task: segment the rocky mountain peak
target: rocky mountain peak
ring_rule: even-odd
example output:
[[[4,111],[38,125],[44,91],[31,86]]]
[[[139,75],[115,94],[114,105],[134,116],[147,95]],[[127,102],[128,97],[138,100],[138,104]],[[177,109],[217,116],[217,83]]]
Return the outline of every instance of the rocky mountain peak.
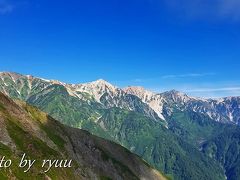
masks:
[[[145,102],[149,101],[152,97],[152,96],[156,95],[154,93],[140,86],[129,86],[123,89],[126,93],[134,95],[138,97],[144,101]]]
[[[183,93],[174,89],[173,89],[169,91],[164,92],[166,93],[174,95],[179,95],[183,96],[187,95]]]
[[[116,89],[116,87],[107,81],[102,79],[99,79],[97,80],[86,84],[91,84],[92,86],[103,87],[108,87],[110,89]]]
[[[66,86],[66,83],[60,82],[62,81],[54,80],[49,81],[53,84],[61,85]]]
[[[192,98],[190,97],[186,94],[176,90],[172,90],[168,91],[161,93],[161,97],[162,96],[166,99],[170,100],[174,102],[185,103],[191,100]]]
[[[96,101],[100,102],[100,100],[101,96],[105,93],[109,93],[114,94],[117,90],[118,88],[114,86],[110,83],[102,79],[98,79],[98,80],[86,83],[74,85],[72,87],[76,90],[74,91],[85,92],[91,94],[96,100]]]
[[[18,73],[12,72],[0,72],[0,76],[3,77],[9,77],[14,80],[14,81],[22,76],[24,76]]]

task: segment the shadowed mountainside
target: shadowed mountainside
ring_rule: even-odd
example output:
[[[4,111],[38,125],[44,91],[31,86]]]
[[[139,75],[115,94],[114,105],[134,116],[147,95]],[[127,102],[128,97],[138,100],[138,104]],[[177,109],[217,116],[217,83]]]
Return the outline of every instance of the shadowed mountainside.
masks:
[[[1,170],[0,175],[2,179],[9,179],[13,178],[22,179],[42,179],[46,178],[57,179],[139,179],[166,179],[161,173],[153,169],[138,157],[119,145],[109,141],[96,137],[85,131],[64,126],[46,114],[38,110],[37,108],[30,106],[23,102],[19,101],[14,102],[3,94],[0,92],[0,130],[1,134],[0,139],[0,155],[5,156],[12,159],[15,164],[8,169]],[[44,173],[40,166],[41,159],[73,159],[73,163],[71,168],[52,168],[49,172]],[[25,174],[22,170],[16,167],[16,162],[19,160],[23,153],[25,153],[32,159],[37,159],[36,163],[30,171]]]

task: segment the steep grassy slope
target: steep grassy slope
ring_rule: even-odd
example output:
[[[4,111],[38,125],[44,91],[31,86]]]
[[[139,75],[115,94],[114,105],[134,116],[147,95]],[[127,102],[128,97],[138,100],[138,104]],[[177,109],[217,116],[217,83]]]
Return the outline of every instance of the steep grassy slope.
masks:
[[[181,111],[175,110],[172,115],[168,120],[169,128],[173,133],[189,142],[200,150],[206,155],[211,158],[219,162],[224,169],[226,177],[231,180],[236,180],[240,178],[240,143],[240,129],[238,126],[227,124],[222,124],[212,120],[207,116],[203,114],[198,113],[191,111]]]
[[[157,122],[139,114],[116,108],[112,108],[110,111],[106,111],[103,115],[99,120],[98,123],[104,125],[104,129],[110,133],[114,139],[132,151],[138,154],[155,167],[164,171],[165,173],[170,174],[176,179],[224,179],[222,169],[217,162],[206,157],[194,147],[191,144],[187,143]]]
[[[198,147],[204,142],[214,137],[219,134],[221,130],[225,127],[225,125],[212,120],[207,116],[203,114],[194,112],[195,111],[182,111],[175,109],[172,114],[167,120],[169,128],[170,132],[171,131],[178,136],[197,147]]]
[[[64,126],[39,110],[22,102],[17,102],[17,104],[2,94],[0,92],[0,129],[1,133],[0,140],[0,155],[10,158],[15,162],[19,161],[19,159],[23,153],[27,153],[28,157],[38,160],[34,166],[27,174],[23,173],[21,169],[17,167],[14,162],[10,169],[0,170],[1,179],[9,179],[13,178],[22,179],[44,179],[48,178],[55,179],[165,179],[165,177],[157,171],[153,169],[138,157],[122,147],[112,142],[96,137],[85,131]],[[44,173],[40,166],[41,159],[73,159],[73,164],[71,168],[52,168],[49,172]]]

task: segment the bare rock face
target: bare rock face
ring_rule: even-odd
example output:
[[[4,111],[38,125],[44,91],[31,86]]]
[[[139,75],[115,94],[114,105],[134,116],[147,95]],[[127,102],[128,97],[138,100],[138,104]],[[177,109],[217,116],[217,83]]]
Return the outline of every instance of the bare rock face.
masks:
[[[165,120],[165,118],[163,114],[163,106],[165,102],[164,98],[158,94],[156,94],[143,88],[144,87],[134,87],[130,86],[124,89],[124,90],[126,93],[134,95],[140,98],[144,103],[148,104],[150,108],[154,110],[160,119]]]
[[[3,116],[2,118],[0,114],[0,128],[1,126],[0,131],[0,135],[1,133],[0,139],[0,143],[5,144],[3,145],[9,146],[13,151],[16,147],[15,144],[14,144],[9,136],[7,131],[5,122],[3,118]]]

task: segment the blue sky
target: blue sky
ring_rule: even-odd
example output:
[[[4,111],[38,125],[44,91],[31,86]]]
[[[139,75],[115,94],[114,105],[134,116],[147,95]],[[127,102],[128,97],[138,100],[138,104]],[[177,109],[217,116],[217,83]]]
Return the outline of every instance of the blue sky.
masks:
[[[57,79],[69,83],[77,83],[90,81],[103,78],[120,87],[131,85],[143,86],[157,92],[173,89],[183,91],[193,96],[212,97],[233,96],[240,95],[240,81],[239,77],[240,59],[240,0],[234,0],[152,0],[95,0],[81,1],[63,0],[59,1],[35,0],[0,0],[0,71],[11,71],[38,76],[49,79]]]

